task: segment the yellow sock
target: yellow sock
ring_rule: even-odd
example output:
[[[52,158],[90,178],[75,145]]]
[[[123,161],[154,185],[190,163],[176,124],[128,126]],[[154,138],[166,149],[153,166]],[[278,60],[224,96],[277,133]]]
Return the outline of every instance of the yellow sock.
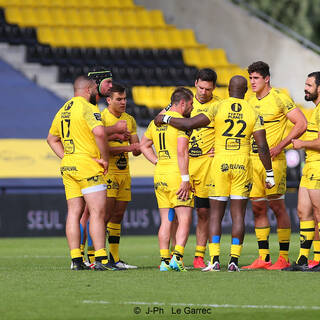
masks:
[[[88,246],[87,251],[87,256],[90,263],[94,263],[95,261],[95,251],[93,246]]]
[[[279,255],[282,256],[288,263],[288,255],[290,240],[291,233],[291,229],[289,228],[285,229],[277,229],[279,244],[280,248]]]
[[[107,253],[105,248],[101,248],[103,249],[100,249],[96,251],[95,252],[95,258],[98,262],[99,261],[104,264],[108,263]]]
[[[314,255],[314,259],[315,261],[319,261],[320,263],[320,240],[315,240],[313,241]]]
[[[300,250],[298,260],[297,258],[297,263],[307,263],[307,261],[309,254],[310,249],[314,238],[315,230],[315,224],[314,220],[310,220],[312,221],[300,221]]]
[[[255,228],[255,231],[258,242],[259,254],[262,260],[267,261],[269,261],[270,258],[269,243],[270,226],[266,227],[260,228]]]
[[[211,264],[215,263],[213,261],[214,257],[217,257],[219,260],[220,252],[220,242],[218,243],[209,243],[209,251],[211,263]]]
[[[79,258],[81,258],[82,257],[80,248],[78,248],[70,250],[70,255],[72,259]]]
[[[107,226],[107,228],[109,236],[108,238],[110,255],[110,260],[114,262],[118,262],[120,260],[119,255],[119,247],[121,228],[121,224],[113,223],[109,222]]]
[[[160,249],[160,254],[161,260],[170,260],[170,253],[169,249]]]
[[[174,254],[179,256],[182,257],[183,257],[184,253],[184,247],[179,245],[176,245],[175,247]]]
[[[196,246],[195,257],[200,257],[204,258],[206,249],[206,246],[197,246],[199,245]]]
[[[230,256],[235,258],[239,258],[241,254],[242,246],[243,245],[232,244],[231,247]]]

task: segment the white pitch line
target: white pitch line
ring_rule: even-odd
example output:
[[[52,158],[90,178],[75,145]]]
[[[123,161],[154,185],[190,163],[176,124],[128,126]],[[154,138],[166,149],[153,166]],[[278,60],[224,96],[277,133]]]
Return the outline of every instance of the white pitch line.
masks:
[[[274,305],[243,305],[221,304],[203,304],[173,303],[151,302],[146,302],[130,301],[128,302],[119,302],[114,304],[135,305],[153,305],[166,306],[164,305],[173,306],[181,306],[202,307],[221,308],[254,309],[274,309],[297,310],[320,310],[320,306],[296,306]],[[107,301],[100,300],[96,301],[92,300],[84,300],[81,302],[88,304],[111,304],[111,302]]]

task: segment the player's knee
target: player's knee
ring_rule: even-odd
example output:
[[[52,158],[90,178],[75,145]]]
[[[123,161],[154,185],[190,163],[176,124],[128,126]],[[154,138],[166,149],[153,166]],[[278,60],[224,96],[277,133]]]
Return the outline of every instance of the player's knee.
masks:
[[[205,208],[199,208],[197,209],[198,221],[205,222],[209,221],[209,209]]]

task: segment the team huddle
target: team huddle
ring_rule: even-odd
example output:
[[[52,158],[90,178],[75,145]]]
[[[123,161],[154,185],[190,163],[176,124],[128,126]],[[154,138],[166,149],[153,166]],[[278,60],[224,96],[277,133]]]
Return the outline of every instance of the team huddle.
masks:
[[[308,123],[302,112],[286,94],[281,91],[271,87],[269,65],[259,60],[248,67],[249,78],[254,95],[247,102],[244,98],[248,88],[247,80],[241,76],[234,76],[229,83],[229,98],[221,100],[213,94],[217,78],[215,71],[208,69],[199,69],[195,80],[196,96],[188,88],[178,87],[172,94],[170,104],[151,122],[140,143],[136,131],[136,121],[125,112],[126,104],[125,88],[112,82],[111,73],[102,69],[77,78],[74,84],[75,96],[64,105],[57,114],[50,129],[47,141],[55,153],[62,159],[61,172],[65,188],[68,210],[66,233],[70,250],[73,270],[123,270],[136,267],[119,260],[119,247],[121,224],[126,207],[131,198],[131,188],[128,157],[128,151],[137,157],[141,153],[155,165],[154,185],[161,221],[158,235],[161,261],[160,271],[187,271],[183,263],[184,249],[188,239],[194,205],[197,211],[196,247],[193,266],[204,271],[220,271],[220,254],[221,224],[229,198],[232,223],[230,258],[227,271],[240,271],[239,262],[245,231],[244,221],[247,203],[250,198],[254,215],[255,228],[259,252],[258,258],[248,266],[242,266],[241,269],[260,269],[298,271],[320,271],[320,243],[319,239],[320,217],[320,189],[318,167],[320,159],[320,120],[318,107],[320,100],[320,71],[308,75],[305,85],[305,100],[314,102],[316,106]],[[286,190],[286,161],[284,150],[291,142],[295,149],[305,148],[307,156],[298,194],[298,214],[300,221],[300,252],[297,261],[290,264],[288,256],[291,230],[290,218],[286,210],[284,198]],[[273,265],[270,258],[269,243],[270,225],[267,212],[269,206],[277,219],[277,230],[280,250],[278,259]],[[99,97],[106,97],[108,106],[101,114],[96,104]],[[206,266],[204,259],[207,241],[209,245],[210,262]],[[88,262],[84,258],[84,243],[88,240]],[[285,132],[288,120],[294,125],[286,137]],[[307,260],[313,242],[314,260]],[[106,250],[106,228],[109,242],[109,256]],[[307,130],[306,140],[297,139]]]

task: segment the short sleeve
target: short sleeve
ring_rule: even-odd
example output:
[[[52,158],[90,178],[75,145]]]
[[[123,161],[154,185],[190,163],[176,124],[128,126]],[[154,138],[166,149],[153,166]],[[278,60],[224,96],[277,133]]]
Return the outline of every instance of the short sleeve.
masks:
[[[59,113],[57,113],[54,119],[50,128],[49,133],[55,136],[60,136],[59,127]]]
[[[93,110],[93,108],[88,104],[83,104],[83,116],[88,125],[91,131],[96,127],[99,126],[104,126],[104,124],[102,120],[101,114],[98,110]]]

